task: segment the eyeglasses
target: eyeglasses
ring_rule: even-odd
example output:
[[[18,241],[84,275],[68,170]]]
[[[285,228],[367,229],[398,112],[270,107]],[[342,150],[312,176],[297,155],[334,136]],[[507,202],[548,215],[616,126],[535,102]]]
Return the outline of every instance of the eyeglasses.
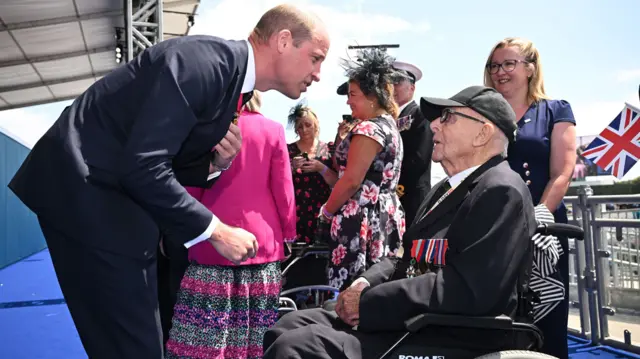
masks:
[[[442,111],[442,114],[440,118],[440,122],[443,123],[447,122],[449,120],[450,116],[454,114],[459,116],[465,118],[481,123],[486,123],[485,121],[465,114],[460,112],[454,111],[448,108],[447,108]]]
[[[496,74],[499,70],[501,68],[506,72],[512,72],[516,67],[518,63],[528,64],[530,63],[529,61],[519,60],[506,60],[499,64],[497,63],[490,63],[486,65],[486,68],[490,74]]]

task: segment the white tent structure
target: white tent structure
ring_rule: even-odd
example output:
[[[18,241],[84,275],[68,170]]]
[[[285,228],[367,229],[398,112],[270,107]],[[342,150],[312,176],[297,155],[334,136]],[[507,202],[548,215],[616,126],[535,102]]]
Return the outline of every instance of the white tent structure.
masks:
[[[1,0],[0,5],[0,111],[10,109],[74,99],[93,83],[118,66],[131,59],[143,49],[167,38],[187,35],[200,0]]]

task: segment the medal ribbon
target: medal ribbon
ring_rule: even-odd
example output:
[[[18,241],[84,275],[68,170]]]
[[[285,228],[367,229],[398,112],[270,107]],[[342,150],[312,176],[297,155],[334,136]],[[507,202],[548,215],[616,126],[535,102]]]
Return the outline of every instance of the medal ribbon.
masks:
[[[446,266],[446,253],[448,249],[448,239],[419,239],[417,240],[413,240],[411,249],[412,265],[423,262],[427,264],[431,264],[439,266]]]

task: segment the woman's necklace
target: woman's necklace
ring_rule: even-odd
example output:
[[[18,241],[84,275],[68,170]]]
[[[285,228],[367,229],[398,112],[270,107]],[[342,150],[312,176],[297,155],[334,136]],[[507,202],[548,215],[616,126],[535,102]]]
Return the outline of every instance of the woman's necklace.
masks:
[[[298,147],[301,152],[306,153],[307,153],[309,158],[314,158],[315,156],[316,149],[317,145],[317,139],[314,139],[310,146],[305,144],[304,147],[299,140],[298,143]]]

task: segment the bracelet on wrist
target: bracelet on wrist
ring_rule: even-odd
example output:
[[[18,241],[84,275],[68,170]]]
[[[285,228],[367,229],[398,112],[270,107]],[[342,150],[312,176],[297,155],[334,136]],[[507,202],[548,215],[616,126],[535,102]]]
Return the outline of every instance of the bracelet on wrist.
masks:
[[[326,208],[325,205],[322,205],[321,210],[321,215],[330,220],[333,218],[333,214],[329,213]]]
[[[327,172],[328,168],[326,165],[323,165],[323,169],[320,172],[321,175],[323,175]]]

